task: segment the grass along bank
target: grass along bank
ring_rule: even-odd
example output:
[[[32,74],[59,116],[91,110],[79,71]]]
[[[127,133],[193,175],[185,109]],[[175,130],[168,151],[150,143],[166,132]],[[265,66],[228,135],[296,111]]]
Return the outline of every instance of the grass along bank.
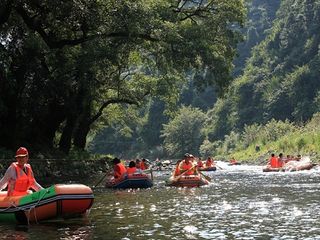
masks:
[[[320,159],[320,113],[316,113],[309,122],[304,125],[299,126],[287,121],[280,121],[272,120],[265,125],[261,125],[255,124],[250,126],[246,126],[243,132],[239,134],[233,132],[231,137],[226,135],[227,142],[223,141],[215,154],[217,159],[222,159],[227,160],[234,156],[238,161],[255,164],[266,164],[267,160],[273,152],[277,155],[282,152],[284,156],[288,155],[296,155],[300,154],[303,156],[309,156],[314,163],[318,163]]]

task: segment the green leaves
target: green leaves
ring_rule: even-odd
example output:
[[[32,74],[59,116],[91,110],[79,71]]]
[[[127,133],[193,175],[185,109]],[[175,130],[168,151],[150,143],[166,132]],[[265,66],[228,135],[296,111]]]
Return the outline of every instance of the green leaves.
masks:
[[[167,152],[169,156],[180,157],[186,152],[190,152],[194,154],[198,154],[200,145],[205,137],[201,132],[201,127],[205,119],[205,114],[198,109],[189,107],[182,107],[176,117],[171,120],[168,124],[164,124],[164,127],[161,135],[164,139],[164,147]]]

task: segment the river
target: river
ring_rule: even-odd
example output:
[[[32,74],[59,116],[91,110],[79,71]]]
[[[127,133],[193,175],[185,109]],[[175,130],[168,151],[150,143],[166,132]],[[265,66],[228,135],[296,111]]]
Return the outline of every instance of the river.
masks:
[[[88,216],[81,219],[60,220],[27,226],[0,225],[1,239],[110,239],[114,240],[153,239],[282,239],[320,239],[320,170],[316,169],[298,172],[263,173],[261,166],[229,166],[220,162],[221,169],[206,174],[212,178],[210,185],[198,188],[177,188],[165,186],[165,181],[169,176],[169,172],[154,172],[154,187],[143,190],[110,190],[102,188],[95,189],[95,202]]]

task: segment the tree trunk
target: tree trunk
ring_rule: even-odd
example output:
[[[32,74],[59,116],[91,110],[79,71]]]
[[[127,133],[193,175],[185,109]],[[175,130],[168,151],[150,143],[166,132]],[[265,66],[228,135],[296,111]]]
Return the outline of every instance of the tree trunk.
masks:
[[[73,115],[67,118],[66,124],[63,130],[59,143],[59,149],[63,152],[67,154],[69,153],[71,146],[72,137],[75,125],[76,117]]]
[[[73,141],[74,146],[78,148],[79,149],[84,150],[86,146],[86,139],[88,134],[90,130],[90,125],[87,120],[82,123],[80,124],[79,125],[76,130],[74,134]]]

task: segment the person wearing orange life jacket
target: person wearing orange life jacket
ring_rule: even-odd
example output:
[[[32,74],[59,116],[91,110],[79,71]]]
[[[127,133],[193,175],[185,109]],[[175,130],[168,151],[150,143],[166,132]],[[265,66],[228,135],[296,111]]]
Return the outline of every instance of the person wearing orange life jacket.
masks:
[[[233,156],[229,161],[229,162],[231,165],[235,165],[239,163],[237,161]]]
[[[203,168],[203,163],[201,158],[199,157],[198,161],[197,162],[197,167],[199,168]]]
[[[184,159],[180,162],[179,167],[179,171],[180,169],[181,174],[186,171],[187,171],[185,175],[192,175],[196,173],[196,170],[192,162],[193,158],[193,155],[187,153],[187,154],[184,155]]]
[[[205,164],[207,168],[212,167],[214,163],[212,158],[210,157],[208,157]]]
[[[126,168],[121,162],[119,158],[115,158],[113,159],[114,169],[113,167],[114,173],[114,179],[120,179],[124,177],[127,173],[127,169]]]
[[[9,196],[22,196],[31,193],[30,188],[36,191],[43,189],[43,187],[35,180],[31,166],[27,164],[29,157],[28,150],[24,147],[20,147],[16,152],[15,158],[17,162],[13,162],[7,170],[3,177],[0,181],[0,190],[5,189],[3,188],[8,187],[7,194]]]
[[[282,153],[280,153],[278,159],[278,165],[280,168],[283,167],[284,163],[285,163],[284,158]]]
[[[269,161],[269,166],[272,168],[280,168],[281,166],[281,164],[279,162],[279,158],[274,155],[276,154],[272,153],[270,158]]]
[[[140,159],[136,159],[136,163],[135,161],[136,168],[141,169],[141,163]]]
[[[143,158],[140,164],[140,168],[141,170],[145,170],[149,168],[148,167],[147,160],[144,158]]]
[[[137,169],[134,161],[130,161],[129,165],[127,169],[127,174],[139,173],[143,173],[142,172],[140,169]]]

